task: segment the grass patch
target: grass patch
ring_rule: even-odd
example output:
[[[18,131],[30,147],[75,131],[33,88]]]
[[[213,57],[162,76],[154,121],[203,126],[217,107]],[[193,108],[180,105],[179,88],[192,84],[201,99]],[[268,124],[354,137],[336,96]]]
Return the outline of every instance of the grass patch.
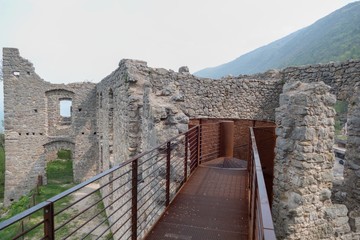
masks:
[[[72,154],[71,150],[66,150],[62,149],[58,151],[57,154],[57,158],[59,159],[68,160],[72,159]]]
[[[46,200],[74,186],[74,184],[67,184],[59,185],[49,184],[44,186],[39,187],[39,191],[37,194],[35,190],[31,191],[28,195],[21,197],[19,200],[8,207],[3,209],[4,216],[0,218],[0,222],[10,218],[15,215],[20,213],[37,204]],[[43,219],[43,212],[44,211],[40,210],[27,217],[15,224],[1,231],[0,232],[1,239],[11,239],[15,237],[20,231],[25,230],[30,228]],[[29,232],[26,236],[27,239],[40,239],[43,235],[43,227],[41,224],[40,226]],[[70,203],[72,197],[70,196],[62,199],[55,203],[55,211]],[[55,222],[62,222],[66,219],[68,219],[69,215],[65,213],[62,213],[55,218]],[[65,235],[66,229],[63,230]]]
[[[347,136],[345,135],[337,135],[336,138],[342,140],[346,141],[347,140]]]
[[[49,162],[47,165],[47,174],[48,184],[33,190],[27,195],[22,197],[16,202],[7,208],[3,208],[1,212],[2,217],[0,221],[3,221],[24,211],[31,207],[52,197],[74,186],[73,179],[73,174],[72,161],[68,159],[60,159]],[[11,239],[19,233],[20,231],[28,229],[43,219],[43,211],[41,210],[30,216],[0,232],[1,239]],[[26,239],[40,239],[43,235],[43,226],[41,225],[27,234],[26,235]],[[61,209],[70,203],[72,197],[68,196],[56,202],[55,207],[55,212]],[[69,218],[69,214],[64,212],[55,217],[55,223],[59,224]],[[66,236],[69,230],[65,227],[57,232],[60,236]],[[59,155],[69,157],[68,153]]]
[[[348,103],[346,101],[342,101],[338,100],[335,105],[334,107],[336,111],[336,113],[340,114],[347,113],[348,111]]]
[[[54,160],[48,163],[47,166],[47,176],[48,184],[65,184],[72,183],[73,181],[73,169],[72,160],[65,160],[57,159],[59,160]]]

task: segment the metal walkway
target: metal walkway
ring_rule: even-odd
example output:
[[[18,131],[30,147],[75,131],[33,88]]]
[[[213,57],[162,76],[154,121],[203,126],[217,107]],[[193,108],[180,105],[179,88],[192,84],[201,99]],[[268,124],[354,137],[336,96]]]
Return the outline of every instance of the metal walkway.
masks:
[[[199,240],[224,239],[228,240],[235,239],[247,239],[249,230],[248,205],[248,193],[247,186],[248,174],[247,170],[231,169],[208,167],[204,164],[203,166],[197,168],[193,175],[182,189],[158,223],[151,232],[146,239],[150,240],[154,239],[158,240],[163,239],[169,240],[173,239],[188,240]],[[219,162],[218,159],[213,162]]]
[[[248,133],[240,131],[236,136],[228,130],[234,127],[232,121],[221,122],[197,125],[157,146],[131,158],[85,181],[0,223],[0,239],[86,239],[94,237],[98,239],[141,239],[145,236],[149,239],[209,240],[214,239],[222,240],[243,239],[276,240],[270,207],[270,202],[267,192],[271,195],[273,156],[275,141],[275,127],[258,127],[250,128]],[[246,149],[240,154],[233,154],[235,143],[244,145],[239,141],[238,136],[249,137]],[[95,184],[96,188],[79,198],[74,198],[80,191]],[[88,198],[98,196],[99,201],[88,204]],[[104,215],[108,217],[98,224],[94,219]],[[267,191],[264,179],[268,179],[271,187]],[[105,207],[98,207],[99,203],[103,203]],[[101,233],[96,232],[101,227]],[[84,237],[83,231],[88,232]],[[83,219],[80,224],[79,219]]]

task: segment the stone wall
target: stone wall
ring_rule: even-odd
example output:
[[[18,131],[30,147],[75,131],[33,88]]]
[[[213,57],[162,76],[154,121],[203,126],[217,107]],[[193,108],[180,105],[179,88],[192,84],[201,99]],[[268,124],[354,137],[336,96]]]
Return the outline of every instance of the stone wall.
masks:
[[[360,81],[360,60],[350,60],[348,61],[339,63],[317,64],[313,65],[309,65],[298,67],[290,67],[285,69],[281,71],[282,79],[287,82],[301,81],[309,83],[312,82],[323,82],[327,85],[331,87],[330,92],[336,95],[337,100],[342,100],[349,101],[353,93],[354,84]]]
[[[6,164],[5,183],[5,205],[17,199],[28,192],[36,186],[38,175],[42,175],[46,183],[46,156],[49,152],[48,148],[50,143],[65,141],[75,145],[73,154],[74,172],[75,180],[79,182],[95,174],[94,165],[97,159],[97,152],[94,148],[97,144],[96,138],[95,103],[95,84],[89,83],[78,83],[66,85],[62,84],[52,84],[45,81],[36,74],[33,65],[27,60],[22,58],[17,49],[3,48],[3,71],[4,75],[5,139]],[[59,111],[59,103],[60,99],[71,99],[73,111],[70,122],[64,123]],[[63,145],[53,144],[51,148]]]
[[[228,118],[241,119],[264,120],[274,120],[274,110],[278,105],[278,97],[281,92],[282,84],[278,75],[266,74],[260,76],[242,76],[235,78],[225,78],[218,80],[198,78],[186,72],[176,73],[172,71],[167,71],[163,69],[147,69],[154,94],[160,98],[169,98],[169,103],[173,103],[179,109],[183,111],[185,115],[191,118]]]
[[[344,176],[345,182],[343,188],[346,193],[345,201],[344,202],[350,210],[349,217],[350,215],[350,221],[351,229],[358,234],[358,238],[360,238],[360,85],[359,81],[354,89],[354,93],[352,97],[349,102],[348,125],[348,135],[347,144],[346,159],[346,163],[344,171]]]
[[[348,238],[347,210],[346,206],[330,203],[333,156],[331,148],[333,143],[333,110],[330,105],[335,102],[329,91],[339,99],[348,101],[352,100],[355,83],[359,81],[360,61],[354,61],[290,68],[249,76],[230,77],[216,80],[195,77],[189,73],[186,67],[180,68],[178,73],[170,70],[148,67],[145,61],[122,60],[117,69],[99,83],[50,84],[39,78],[30,62],[20,57],[17,49],[3,49],[4,67],[6,179],[5,203],[18,198],[34,187],[38,175],[44,175],[47,155],[59,148],[67,148],[74,151],[74,178],[80,181],[112,167],[187,130],[190,119],[244,119],[236,129],[254,124],[253,120],[274,121],[277,107],[278,141],[274,187],[274,214],[279,238],[296,239],[308,235],[310,239],[323,238]],[[358,103],[355,97],[350,119],[354,119],[349,139],[353,150],[358,151],[357,134]],[[60,117],[59,104],[61,100],[72,100],[72,118]],[[151,181],[150,187],[157,187],[162,181],[164,176],[156,172],[154,176],[144,181],[145,185]],[[103,188],[101,193],[105,195],[121,184],[130,176],[126,176]],[[130,188],[126,186],[103,200],[106,206]],[[139,232],[151,227],[153,216],[145,214],[148,219],[142,219],[146,224],[139,226]],[[320,83],[287,85],[281,98],[284,83],[293,83],[297,81],[308,82],[325,82],[331,89]],[[130,167],[125,167],[122,171],[102,179],[103,183],[129,171]],[[126,199],[107,209],[107,214],[124,203]],[[141,167],[145,169],[158,160],[154,158]],[[353,187],[350,196],[355,196],[358,187]],[[349,150],[348,159],[357,155]],[[108,220],[114,223],[116,215]],[[350,176],[357,176],[357,170]],[[112,228],[117,228],[120,221]]]
[[[177,73],[163,69],[155,69],[147,67],[146,62],[130,60],[122,60],[116,70],[97,85],[98,112],[97,122],[100,139],[100,145],[103,149],[103,161],[107,161],[111,158],[117,159],[117,164],[142,151],[165,141],[171,137],[187,130],[189,119],[210,118],[246,119],[259,120],[274,120],[274,110],[278,105],[278,99],[283,83],[278,79],[279,75],[264,74],[261,81],[258,76],[253,78],[249,77],[244,77],[215,80],[198,78],[186,72]],[[111,164],[100,161],[99,165],[105,165],[104,169],[108,168]],[[110,151],[115,157],[109,157]],[[108,143],[113,140],[113,144]]]
[[[358,158],[360,154],[359,145],[359,131],[360,133],[359,117],[360,105],[358,104],[359,100],[359,95],[360,69],[360,60],[350,60],[345,62],[337,63],[320,64],[286,68],[280,72],[282,78],[284,82],[289,82],[300,81],[309,83],[322,81],[326,84],[331,87],[330,92],[335,95],[338,100],[346,101],[348,104],[348,114],[347,118],[348,122],[348,139],[346,157],[345,155],[346,162],[344,168],[344,180],[342,186],[336,186],[335,193],[333,200],[337,202],[346,204],[349,211],[350,222],[355,239],[360,237],[360,217],[358,205],[359,201],[359,185],[358,181],[359,175],[358,171],[360,168]]]
[[[237,118],[268,120],[274,119],[274,109],[278,104],[277,100],[281,90],[282,85],[281,81],[269,75],[265,75],[271,80],[265,82],[258,79],[239,78],[218,80],[201,79],[191,75],[185,71],[177,73],[163,69],[148,68],[145,62],[132,60],[122,60],[116,70],[100,82],[96,87],[97,101],[97,124],[99,135],[99,159],[98,164],[100,172],[125,161],[135,155],[151,148],[187,130],[190,118],[199,118],[203,116],[210,118]],[[165,190],[158,189],[165,177],[161,172],[163,162],[158,159],[165,158],[161,154],[144,164],[140,161],[140,169],[149,169],[141,175],[144,176],[143,185],[148,187],[139,192],[139,199],[144,192],[155,191],[159,192],[150,199],[145,198],[149,203]],[[148,229],[156,218],[147,209],[139,231]],[[115,192],[104,201],[107,207],[113,200],[128,190],[125,188]],[[113,184],[122,185],[121,181],[109,185],[101,191],[104,196],[114,189]],[[184,152],[179,144],[179,149],[174,148],[174,154],[179,156]],[[119,202],[112,205],[115,210],[125,202]],[[174,173],[171,184],[176,186],[176,173]],[[164,208],[163,202],[158,205],[148,209]],[[103,180],[104,183],[120,174],[116,173],[115,175]],[[148,208],[147,203],[139,203],[144,209]],[[160,169],[159,172],[153,173],[155,169]],[[110,207],[107,214],[111,214]],[[152,176],[147,177],[150,171]],[[114,217],[110,222],[116,221]],[[117,229],[117,223],[113,228]]]
[[[334,121],[335,111],[333,107],[336,100],[334,95],[329,94],[330,87],[322,83],[315,83],[309,84],[296,82],[286,84],[280,98],[280,107],[276,109],[277,138],[274,174],[273,205],[272,211],[277,237],[281,239],[351,239],[351,235],[347,215],[348,211],[345,205],[332,204],[331,200],[332,176],[332,170],[334,162],[334,155],[332,150],[334,135]]]

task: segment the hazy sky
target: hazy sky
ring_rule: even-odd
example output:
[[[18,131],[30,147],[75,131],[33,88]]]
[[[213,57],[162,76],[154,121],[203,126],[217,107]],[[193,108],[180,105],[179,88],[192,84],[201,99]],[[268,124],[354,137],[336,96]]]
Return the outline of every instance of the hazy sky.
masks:
[[[307,26],[324,16],[352,1],[346,0],[261,0],[254,1],[230,0],[123,0],[0,0],[0,47],[14,47],[19,48],[21,55],[33,62],[37,72],[44,80],[52,82],[99,81],[114,70],[122,58],[133,58],[147,61],[149,66],[177,70],[181,66],[187,65],[191,72],[228,62],[245,53],[267,44],[297,30]]]

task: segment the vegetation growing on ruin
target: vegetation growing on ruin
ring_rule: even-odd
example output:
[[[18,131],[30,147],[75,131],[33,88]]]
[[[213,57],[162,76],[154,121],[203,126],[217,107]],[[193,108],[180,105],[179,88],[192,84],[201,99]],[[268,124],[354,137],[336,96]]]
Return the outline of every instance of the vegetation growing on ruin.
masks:
[[[336,111],[335,122],[335,134],[337,137],[337,138],[345,140],[344,137],[346,138],[346,136],[343,136],[342,132],[341,132],[347,120],[348,103],[345,101],[337,101],[334,107]]]
[[[38,189],[39,192],[35,189],[31,191],[28,195],[21,197],[18,201],[14,203],[9,207],[1,209],[1,215],[0,222],[5,220],[22,212],[33,206],[50,198],[64,191],[73,186],[73,184],[59,185],[52,185],[48,184],[50,185],[43,186]],[[39,209],[39,211],[11,226],[2,231],[0,231],[0,235],[5,239],[11,239],[23,229],[28,229],[33,226],[37,223],[42,220],[43,216],[43,211]],[[41,224],[40,226],[31,231],[27,236],[30,239],[40,239],[43,233],[43,227]],[[71,201],[71,197],[67,197],[62,199],[57,202],[57,206],[61,206],[66,205]],[[56,222],[62,222],[69,218],[69,214],[64,214],[58,215],[55,219]],[[69,231],[65,229],[59,234],[64,235]]]
[[[71,157],[71,151],[69,150],[60,150],[57,155],[58,159],[52,161],[47,164],[47,173],[48,185],[51,184],[57,185],[58,184],[68,184],[73,182],[73,169]]]
[[[63,150],[58,151],[58,159],[51,161],[47,164],[47,172],[48,184],[34,189],[27,195],[24,196],[7,208],[2,208],[0,212],[0,222],[5,220],[19,213],[64,191],[74,186],[73,181],[73,173],[71,157],[71,151]],[[29,217],[10,227],[5,230],[0,232],[0,236],[4,237],[4,239],[9,239],[17,234],[22,228],[26,229],[35,224],[42,219],[43,213],[42,211],[38,211]],[[43,233],[42,224],[37,228],[29,233],[29,238],[38,238]],[[55,207],[67,205],[71,201],[72,197],[70,196],[62,199],[57,202]],[[56,217],[55,221],[62,222],[69,217],[66,213]],[[0,157],[1,165],[4,161],[4,152],[1,147]],[[63,236],[69,231],[65,228],[59,231],[59,234]]]

